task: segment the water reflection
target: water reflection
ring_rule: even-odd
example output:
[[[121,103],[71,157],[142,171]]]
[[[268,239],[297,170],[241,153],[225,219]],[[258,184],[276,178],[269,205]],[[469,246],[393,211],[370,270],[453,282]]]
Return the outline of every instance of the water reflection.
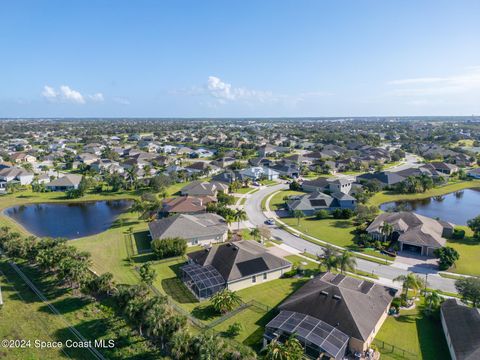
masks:
[[[480,189],[467,189],[453,193],[422,199],[415,200],[399,201],[382,204],[380,208],[385,211],[413,211],[422,215],[440,219],[451,222],[458,225],[466,225],[468,220],[480,215]]]
[[[63,203],[46,203],[25,205],[21,205],[6,209],[4,213],[18,222],[34,235],[39,236],[62,237],[70,239],[93,235],[104,231],[111,227],[116,218],[130,206],[132,202],[128,200],[111,200],[107,201],[85,202]]]

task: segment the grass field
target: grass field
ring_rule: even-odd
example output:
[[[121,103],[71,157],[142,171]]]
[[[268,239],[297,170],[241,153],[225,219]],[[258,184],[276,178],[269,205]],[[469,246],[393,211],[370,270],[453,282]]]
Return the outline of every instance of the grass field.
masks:
[[[376,339],[418,355],[420,359],[426,360],[449,359],[449,351],[446,343],[438,313],[431,316],[423,315],[421,311],[422,305],[417,304],[417,308],[410,310],[401,310],[401,315],[398,317],[389,316],[378,333]],[[392,353],[387,350],[380,349],[382,359],[405,359],[397,353]]]
[[[108,302],[101,303],[84,298],[75,296],[68,290],[60,286],[56,279],[38,272],[35,268],[23,265],[20,262],[19,267],[45,296],[52,305],[61,313],[68,323],[75,327],[86,339],[113,339],[116,347],[109,349],[100,350],[108,359],[130,358],[155,359],[159,356],[144,339],[134,334],[131,327],[119,316],[114,313]],[[0,263],[0,270],[5,274],[8,281],[2,278],[2,291],[4,295],[5,306],[0,310],[2,318],[2,326],[0,326],[0,334],[4,338],[25,338],[62,341],[70,338],[75,339],[68,328],[58,315],[52,314],[50,309],[34,294],[3,259]],[[27,351],[12,352],[7,358],[12,359],[55,359],[62,358],[62,354],[55,351],[42,351],[38,353],[35,348]],[[80,349],[64,349],[70,358],[87,359],[92,358],[87,351]]]
[[[465,239],[461,240],[448,240],[447,245],[452,247],[458,251],[460,255],[460,259],[456,263],[455,267],[449,269],[449,272],[453,272],[461,274],[473,275],[480,276],[480,240],[476,239],[473,239],[473,233],[468,227],[464,226],[458,226],[466,231],[466,235]]]

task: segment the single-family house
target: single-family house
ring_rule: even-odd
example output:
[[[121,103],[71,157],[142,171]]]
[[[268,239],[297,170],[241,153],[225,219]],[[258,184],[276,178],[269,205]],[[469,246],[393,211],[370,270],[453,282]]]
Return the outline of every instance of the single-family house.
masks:
[[[279,173],[276,171],[270,168],[264,167],[252,167],[244,169],[243,169],[238,172],[243,176],[247,177],[255,181],[258,180],[264,179],[271,180],[275,180],[279,178]]]
[[[480,309],[471,307],[461,303],[459,299],[450,298],[444,301],[440,307],[441,321],[443,329],[452,360],[476,360],[480,359]]]
[[[401,211],[403,212],[383,213],[376,217],[366,230],[374,239],[385,239],[386,237],[382,230],[385,222],[393,226],[392,240],[398,242],[401,251],[412,252],[420,255],[433,257],[435,249],[445,246],[446,242],[446,237],[452,236],[454,225],[447,222],[430,218],[413,212]]]
[[[336,209],[355,209],[356,205],[356,199],[350,195],[340,192],[336,192],[329,195],[318,191],[317,191],[300,196],[293,196],[286,202],[288,210],[292,212],[297,210],[302,211],[306,216],[311,216],[320,210],[332,211]]]
[[[189,184],[183,187],[180,191],[181,195],[188,196],[202,197],[207,196],[216,197],[219,191],[226,193],[228,193],[228,185],[224,183],[214,181],[210,182],[200,181],[194,181]]]
[[[149,229],[152,240],[178,237],[186,239],[189,246],[198,245],[204,245],[219,242],[223,242],[227,239],[228,227],[224,219],[219,215],[212,213],[203,213],[201,214],[179,214],[172,216],[159,219],[149,223]]]
[[[395,294],[395,290],[372,282],[343,275],[326,272],[310,280],[292,295],[285,300],[277,309],[281,312],[266,325],[264,336],[265,344],[275,339],[281,342],[287,340],[293,333],[305,349],[305,356],[314,359],[326,354],[329,359],[342,360],[347,353],[366,352],[388,315],[389,308]]]
[[[355,180],[347,178],[330,178],[320,177],[316,179],[304,181],[302,184],[302,189],[307,192],[313,192],[317,191],[322,192],[328,192],[332,193],[339,192],[349,194],[353,184]]]
[[[181,268],[182,280],[198,299],[205,299],[225,288],[235,291],[280,278],[283,274],[291,269],[292,264],[284,259],[273,254],[265,247],[255,242],[244,240],[214,246],[188,254],[189,263]]]
[[[6,183],[13,182],[17,182],[21,185],[27,185],[31,184],[34,178],[34,174],[24,169],[19,167],[14,166],[0,169],[0,182]]]
[[[74,174],[68,174],[64,176],[54,180],[47,184],[46,183],[46,188],[51,191],[65,191],[78,189],[78,188],[83,177],[82,175]]]

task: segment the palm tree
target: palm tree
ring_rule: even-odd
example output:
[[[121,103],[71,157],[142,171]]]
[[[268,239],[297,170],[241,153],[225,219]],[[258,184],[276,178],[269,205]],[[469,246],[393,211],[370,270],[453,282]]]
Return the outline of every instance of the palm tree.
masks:
[[[287,359],[287,354],[285,353],[285,349],[283,345],[277,339],[273,339],[266,347],[265,360],[283,360]]]
[[[320,256],[321,255],[317,255],[317,256],[319,263],[319,268],[324,267],[325,267],[327,271],[331,271],[332,269],[336,269],[338,265],[338,254],[336,250],[330,245],[327,245],[324,249],[324,254]]]
[[[302,346],[298,340],[292,335],[282,344],[276,339],[272,340],[267,346],[266,349],[265,360],[299,360],[304,358],[304,350]]]
[[[250,235],[255,239],[253,240],[257,240],[260,235],[260,230],[256,227],[257,228],[253,228],[250,232]]]
[[[395,281],[402,282],[403,291],[405,292],[405,298],[408,299],[408,293],[409,289],[413,289],[414,293],[425,286],[426,286],[425,281],[417,275],[413,274],[414,273],[410,273],[406,275],[401,275],[397,277],[392,281]]]
[[[127,169],[126,170],[126,176],[127,180],[129,183],[129,188],[132,189],[133,187],[133,185],[137,179],[137,170],[139,169],[135,165]]]
[[[240,223],[240,222],[245,220],[247,219],[247,215],[245,211],[242,209],[237,209],[233,216],[235,220],[238,224],[238,229],[239,231]]]
[[[428,305],[428,312],[431,312],[433,308],[437,308],[440,304],[442,300],[441,296],[439,295],[438,291],[434,290],[426,294],[425,299],[425,300]]]
[[[338,264],[341,272],[342,274],[346,271],[354,271],[356,266],[356,260],[352,253],[346,250],[344,251],[343,251],[341,255],[337,257]]]
[[[388,239],[393,232],[394,230],[393,225],[389,224],[391,223],[384,222],[383,223],[380,228],[382,235],[384,235],[385,240],[389,240]]]
[[[236,219],[232,218],[234,217],[232,216],[228,214],[228,215],[225,216],[225,221],[228,226],[232,224],[232,222]]]
[[[232,291],[228,289],[224,289],[212,295],[211,301],[213,308],[217,311],[221,313],[225,313],[230,311],[234,309],[234,308],[241,303],[241,298],[237,293]]]
[[[148,285],[152,285],[152,284],[155,279],[157,275],[156,271],[152,268],[151,264],[148,262],[142,265],[139,270],[139,274],[142,282],[143,282]]]
[[[293,213],[293,217],[297,219],[297,225],[298,227],[300,223],[300,219],[305,217],[305,214],[300,210],[294,210]]]

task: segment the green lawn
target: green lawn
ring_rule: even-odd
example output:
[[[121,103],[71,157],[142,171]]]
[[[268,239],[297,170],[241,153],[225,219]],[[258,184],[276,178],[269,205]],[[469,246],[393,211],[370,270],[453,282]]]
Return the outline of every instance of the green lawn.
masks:
[[[245,303],[253,300],[263,304],[260,306],[252,306],[244,310],[227,320],[221,323],[213,329],[222,333],[232,324],[236,322],[242,324],[242,329],[239,335],[234,339],[257,350],[260,350],[261,343],[265,325],[278,313],[274,308],[306,282],[308,279],[293,279],[279,279],[253,286],[249,288],[238,291],[238,294]]]
[[[401,310],[401,315],[397,318],[389,316],[383,325],[376,337],[377,340],[385,341],[387,343],[415,354],[418,354],[420,359],[428,360],[445,359],[449,359],[449,354],[438,313],[431,316],[426,316],[421,313],[421,305],[417,304],[417,308],[410,310]],[[382,353],[382,349],[379,349],[382,354],[381,359],[406,359],[397,353],[392,353],[388,350],[391,348],[387,346]]]
[[[473,235],[472,231],[466,226],[458,226],[466,231],[466,235],[465,239],[461,240],[448,240],[448,246],[452,247],[458,251],[460,255],[460,259],[456,263],[455,267],[448,271],[463,274],[480,276],[480,240],[473,239],[472,235]]]
[[[132,328],[119,316],[114,313],[111,307],[111,298],[101,303],[74,295],[68,290],[60,286],[55,278],[41,273],[34,268],[19,263],[19,267],[45,296],[48,300],[65,318],[67,322],[73,326],[87,339],[112,339],[116,342],[114,348],[100,350],[105,357],[111,359],[131,358],[154,359],[159,357],[158,353],[152,349],[146,340],[134,334]],[[51,311],[26,285],[23,281],[10,267],[5,261],[0,261],[0,269],[8,277],[8,283],[2,278],[2,290],[4,294],[5,306],[0,311],[2,318],[2,325],[0,331],[1,338],[25,338],[45,340],[57,340],[75,339],[68,328],[58,315],[54,315]],[[62,358],[60,353],[55,351],[41,351],[37,353],[37,349],[29,349],[28,351],[14,352],[7,357],[11,359],[55,359]],[[92,358],[87,351],[80,349],[65,349],[70,358],[86,359]]]
[[[96,273],[101,274],[105,272],[111,272],[114,276],[116,281],[120,283],[130,284],[134,284],[138,282],[128,261],[127,245],[125,237],[128,228],[133,227],[134,232],[146,230],[147,224],[142,220],[138,220],[138,215],[131,213],[125,213],[120,216],[112,227],[106,231],[95,235],[71,241],[71,244],[75,246],[80,250],[90,252],[92,256],[92,268]]]
[[[22,339],[34,341],[36,339],[40,339],[44,341],[64,341],[75,338],[64,331],[65,325],[61,322],[59,318],[49,311],[45,311],[43,304],[34,293],[30,291],[28,287],[10,267],[5,261],[0,261],[0,283],[4,304],[0,309],[0,315],[2,323],[0,327],[0,339]],[[6,358],[14,360],[33,359],[65,359],[69,356],[74,356],[74,351],[76,357],[82,356],[86,359],[93,359],[86,351],[76,350],[66,350],[67,355],[56,349],[46,349],[42,350],[33,347],[27,350],[23,349],[12,349],[0,348],[0,358]]]
[[[238,189],[232,194],[245,194],[251,191],[254,188],[248,187],[243,187]]]
[[[277,210],[284,207],[285,202],[284,198],[289,196],[298,195],[302,195],[306,194],[305,192],[290,190],[282,190],[277,193],[271,198],[270,203],[270,209],[273,210]]]

